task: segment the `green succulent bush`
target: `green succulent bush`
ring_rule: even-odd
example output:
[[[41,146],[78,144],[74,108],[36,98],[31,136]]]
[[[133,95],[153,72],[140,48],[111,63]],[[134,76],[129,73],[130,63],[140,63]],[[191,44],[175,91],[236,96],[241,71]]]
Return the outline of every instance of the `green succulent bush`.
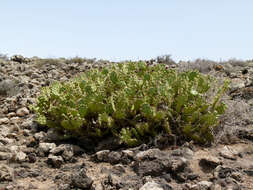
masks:
[[[197,71],[179,72],[175,70],[166,69],[164,65],[148,66],[143,62],[131,62],[127,63],[120,63],[113,65],[109,68],[97,69],[90,70],[76,78],[66,82],[57,82],[48,87],[43,87],[35,105],[30,106],[37,115],[37,123],[55,128],[62,131],[67,132],[74,136],[92,138],[98,140],[104,137],[112,135],[117,138],[120,138],[121,142],[129,146],[135,146],[148,141],[150,138],[162,133],[175,135],[185,140],[193,140],[199,143],[207,143],[213,140],[213,130],[219,122],[219,117],[224,113],[226,106],[220,100],[228,86],[227,82],[218,90],[212,100],[208,100],[208,92],[213,89],[215,80],[209,76],[202,75]]]

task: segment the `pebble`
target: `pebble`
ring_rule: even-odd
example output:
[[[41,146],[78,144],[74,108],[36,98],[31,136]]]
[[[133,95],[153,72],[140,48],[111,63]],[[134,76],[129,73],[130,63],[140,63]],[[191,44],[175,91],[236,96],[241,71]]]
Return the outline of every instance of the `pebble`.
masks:
[[[108,155],[110,151],[108,150],[102,150],[97,152],[96,153],[96,157],[98,161],[105,161],[106,160]]]
[[[162,186],[154,182],[148,182],[144,184],[139,190],[164,190]]]
[[[48,156],[48,161],[47,159],[48,164],[49,164],[56,168],[60,168],[61,166],[64,162],[63,158],[60,156],[55,156],[51,154]]]
[[[0,180],[1,182],[8,181],[12,181],[14,179],[13,170],[13,169],[4,164],[1,164],[0,167]]]
[[[9,153],[4,152],[0,152],[0,160],[8,160],[11,156],[11,154]]]
[[[10,118],[10,123],[15,124],[15,123],[19,123],[23,120],[19,117],[14,117]]]
[[[28,115],[30,113],[28,109],[25,107],[21,108],[16,111],[17,116],[23,117],[24,116]]]
[[[56,147],[56,144],[54,143],[39,143],[39,147],[38,148],[39,152],[48,153],[50,153],[48,152]]]
[[[46,135],[46,133],[42,131],[40,132],[35,134],[34,137],[35,139],[39,141],[43,141],[45,139]]]
[[[227,159],[236,160],[237,159],[233,152],[232,153],[232,149],[231,151],[227,146],[225,146],[220,150],[219,154],[223,157]]]
[[[11,112],[7,114],[8,119],[9,118],[17,116],[16,115],[16,113],[15,112]]]
[[[25,162],[27,157],[27,155],[23,152],[22,151],[15,153],[13,156],[14,160],[18,162]]]
[[[0,118],[0,125],[3,124],[7,124],[9,121],[9,119],[5,117],[6,118]]]

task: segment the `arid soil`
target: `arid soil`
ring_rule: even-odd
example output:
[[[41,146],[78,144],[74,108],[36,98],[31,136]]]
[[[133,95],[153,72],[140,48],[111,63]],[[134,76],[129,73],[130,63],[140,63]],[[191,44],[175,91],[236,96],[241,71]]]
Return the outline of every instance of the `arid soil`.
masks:
[[[188,141],[181,146],[169,145],[162,148],[156,143],[145,144],[135,148],[125,148],[113,146],[113,139],[106,139],[97,145],[85,139],[79,142],[74,139],[62,140],[62,135],[53,130],[38,125],[35,121],[35,115],[29,110],[28,105],[34,103],[42,86],[47,86],[55,80],[66,80],[93,67],[100,67],[110,64],[104,61],[88,61],[68,63],[61,59],[42,64],[36,59],[26,59],[21,56],[15,56],[10,60],[0,60],[0,190],[31,190],[35,189],[48,190],[90,189],[99,190],[215,190],[248,190],[253,189],[253,62],[236,62],[218,63],[200,60],[195,62],[181,62],[177,64],[168,64],[169,68],[181,70],[196,69],[205,74],[214,75],[220,82],[229,77],[231,81],[230,89],[223,98],[228,107],[225,115],[221,118],[221,122],[215,133],[215,142],[210,146],[200,146]],[[158,64],[153,60],[151,64]]]

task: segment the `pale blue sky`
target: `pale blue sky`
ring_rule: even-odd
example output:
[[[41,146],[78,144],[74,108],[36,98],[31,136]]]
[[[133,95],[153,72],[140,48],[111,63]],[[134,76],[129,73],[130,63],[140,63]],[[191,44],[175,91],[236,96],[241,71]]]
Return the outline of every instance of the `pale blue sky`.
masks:
[[[225,60],[230,58],[247,59],[253,59],[253,0],[123,0],[28,0],[0,0],[0,16],[1,20],[0,33],[0,53],[6,53],[10,55],[17,54],[22,54],[26,56],[55,57],[68,57],[79,56],[81,57],[116,60],[137,59],[146,59],[153,58],[159,55],[167,54],[171,54],[173,59],[178,60],[184,60],[200,58],[204,58],[216,60]]]

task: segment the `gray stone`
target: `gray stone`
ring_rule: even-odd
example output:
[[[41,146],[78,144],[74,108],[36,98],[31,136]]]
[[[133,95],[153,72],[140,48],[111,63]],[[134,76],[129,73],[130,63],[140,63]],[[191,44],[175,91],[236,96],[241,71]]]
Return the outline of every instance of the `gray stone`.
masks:
[[[245,173],[249,176],[253,176],[253,169],[248,169],[244,170]]]
[[[90,189],[93,183],[93,180],[87,176],[85,171],[84,169],[80,169],[82,170],[76,174],[74,174],[71,176],[72,182],[71,181],[72,186],[76,187],[74,188],[86,189]]]
[[[61,140],[63,135],[57,130],[53,128],[51,128],[47,131],[46,136],[47,141],[57,141]]]
[[[5,124],[7,124],[9,121],[9,119],[5,117],[6,118],[0,118],[0,125]]]
[[[211,190],[222,190],[222,188],[220,184],[214,184],[211,188]]]
[[[33,123],[33,121],[31,120],[27,120],[29,121],[24,121],[21,125],[22,128],[29,129],[32,127]]]
[[[107,157],[107,161],[108,159],[109,163],[114,164],[116,164],[120,162],[122,154],[121,156],[121,153],[114,151],[113,151],[109,153]]]
[[[14,178],[13,171],[14,170],[6,165],[2,164],[0,166],[0,181],[12,181]]]
[[[161,185],[154,182],[148,182],[144,184],[140,189],[141,190],[164,190],[164,189]]]
[[[122,181],[120,177],[114,174],[109,174],[108,177],[108,181],[110,184],[118,189],[123,187]]]
[[[9,133],[9,127],[6,125],[1,125],[0,130],[1,134],[0,137],[1,139],[1,135],[3,137],[7,137],[7,136]]]
[[[234,171],[234,169],[228,166],[222,165],[222,166],[220,165],[216,167],[214,171],[214,177],[217,178],[225,178],[229,176],[231,176],[231,175]]]
[[[235,79],[231,79],[230,87],[231,91],[237,90],[238,89],[246,87],[245,86],[245,81],[239,78],[233,78]]]
[[[42,77],[37,73],[32,73],[31,76],[32,79],[36,79]]]
[[[96,154],[95,155],[97,160],[103,162],[101,161],[105,161],[106,160],[108,155],[110,152],[109,150],[103,150],[96,152]]]
[[[233,150],[231,150],[226,146],[225,146],[220,150],[219,154],[221,154],[219,155],[227,159],[236,160],[237,159],[235,155],[232,151]]]
[[[231,178],[232,178],[239,182],[242,182],[242,174],[239,172],[234,172],[231,174]]]
[[[192,158],[194,154],[194,152],[189,148],[185,147],[182,149],[183,155],[184,157],[188,159]]]
[[[10,148],[6,146],[2,145],[0,145],[0,152],[5,152],[9,153],[10,152]]]
[[[123,155],[125,155],[130,158],[133,158],[134,156],[134,152],[130,150],[124,150],[122,151]]]
[[[168,159],[164,160],[166,159],[161,160],[157,159],[149,161],[150,160],[144,160],[139,162],[135,162],[134,166],[133,164],[134,170],[139,176],[145,176],[149,175],[154,176],[159,176],[164,172],[168,172],[170,169],[172,165],[171,159],[169,157]]]
[[[138,161],[146,159],[151,159],[164,157],[168,157],[171,156],[167,153],[160,150],[156,148],[152,149],[151,149],[144,151],[142,151],[136,154],[134,158],[134,159]]]
[[[180,148],[172,151],[171,155],[176,156],[182,156],[189,159],[192,158],[193,154],[194,156],[194,153],[190,148],[184,147],[182,148]]]
[[[92,185],[92,188],[90,189],[99,190],[104,190],[104,188],[102,184],[98,182],[96,183],[95,181]],[[127,190],[132,190],[130,189],[129,189]]]
[[[38,151],[44,153],[50,153],[48,152],[56,147],[56,144],[54,143],[39,143]]]
[[[42,131],[40,132],[35,134],[34,137],[35,139],[39,141],[43,141],[45,139],[46,135],[46,133]]]
[[[33,147],[37,145],[38,143],[34,137],[33,136],[29,136],[26,140],[26,142],[25,142],[28,148],[29,147]]]
[[[61,146],[58,146],[50,150],[50,153],[54,155],[61,155],[62,154],[64,150],[64,146],[60,145]]]
[[[16,113],[15,112],[11,112],[7,114],[8,119],[9,118],[17,116],[16,115]]]
[[[19,162],[25,162],[27,157],[27,156],[24,152],[20,151],[16,153],[12,156],[14,156],[16,161]]]
[[[65,146],[64,144],[64,150],[62,156],[63,157],[65,161],[67,161],[71,160],[71,159],[74,155],[74,153],[72,145],[70,145],[66,144]]]
[[[14,139],[6,138],[0,136],[0,142],[4,144],[4,145],[9,144],[11,144],[15,142],[15,140]]]
[[[50,149],[50,153],[54,154],[55,155],[61,155],[64,159],[66,161],[72,160],[71,159],[74,155],[74,150],[73,145],[67,144],[61,144],[60,146],[56,147],[51,150]]]
[[[10,119],[10,123],[15,124],[19,123],[23,120],[19,117],[13,117],[11,118]]]
[[[24,116],[28,115],[30,113],[28,109],[25,107],[21,108],[16,111],[17,116],[23,117]]]
[[[56,168],[60,168],[61,166],[64,162],[62,157],[60,156],[55,156],[50,154],[48,157],[48,161],[47,159],[48,164],[49,164]]]
[[[183,157],[180,157],[178,158],[170,160],[172,161],[172,163],[171,167],[172,171],[178,172],[183,171],[183,170],[188,164],[188,163],[187,159]]]
[[[0,152],[0,160],[9,160],[7,159],[11,158],[11,154],[9,153],[4,152]]]
[[[59,184],[58,189],[61,190],[70,190],[71,188],[70,184]]]
[[[22,148],[23,150],[27,147],[23,146],[20,146],[14,145],[10,147],[10,152],[11,150],[12,155],[10,159],[10,161],[17,162],[24,162],[28,159],[27,158],[26,152],[25,154],[22,150],[21,152]]]
[[[199,188],[202,190],[207,190],[211,188],[209,187],[211,187],[213,183],[208,181],[202,181],[198,183]]]

